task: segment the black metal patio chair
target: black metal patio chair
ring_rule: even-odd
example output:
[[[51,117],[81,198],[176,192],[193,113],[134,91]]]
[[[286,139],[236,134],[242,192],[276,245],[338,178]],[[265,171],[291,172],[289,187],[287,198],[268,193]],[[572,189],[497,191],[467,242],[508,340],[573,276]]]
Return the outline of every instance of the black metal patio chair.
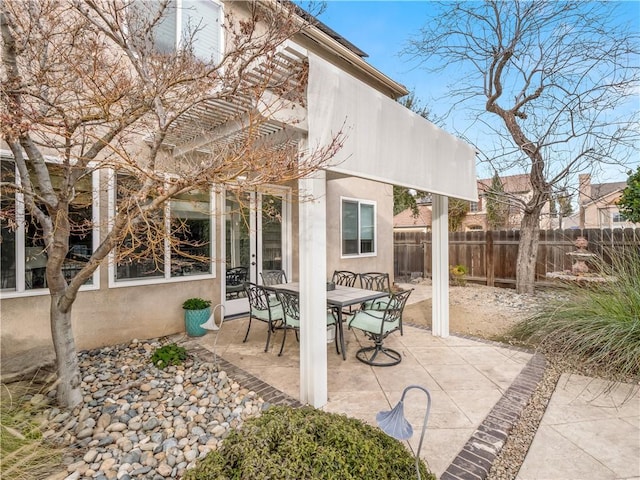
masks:
[[[252,318],[267,323],[268,327],[265,349],[265,353],[268,349],[271,335],[281,324],[284,316],[280,305],[274,303],[268,291],[262,286],[249,282],[245,282],[244,287],[249,303],[250,310],[249,313],[249,320],[247,330],[243,342],[246,342],[250,331]]]
[[[402,319],[402,314],[408,298],[413,289],[391,294],[387,307],[383,310],[363,309],[356,312],[349,322],[349,327],[361,330],[365,336],[373,341],[375,345],[363,347],[356,352],[356,357],[364,363],[374,366],[392,366],[401,362],[402,356],[398,351],[384,346],[384,340],[393,332],[400,330]],[[384,357],[378,361],[378,356]]]
[[[276,290],[276,295],[281,306],[283,314],[283,320],[282,324],[279,328],[284,329],[283,338],[279,354],[281,356],[285,345],[287,329],[296,331],[296,339],[301,323],[299,304],[299,293],[278,289],[280,290]],[[339,353],[338,340],[338,335],[336,318],[331,310],[328,310],[326,316],[326,326],[333,326],[335,330],[334,335],[334,341],[337,353]]]

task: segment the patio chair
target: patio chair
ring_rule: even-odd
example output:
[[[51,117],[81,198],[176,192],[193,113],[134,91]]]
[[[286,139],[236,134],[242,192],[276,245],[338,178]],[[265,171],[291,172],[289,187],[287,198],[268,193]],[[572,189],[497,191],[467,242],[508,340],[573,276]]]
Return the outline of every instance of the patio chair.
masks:
[[[260,273],[263,285],[266,286],[288,283],[286,274],[284,270],[264,270]]]
[[[245,267],[234,267],[236,268],[231,268],[226,271],[226,292],[227,298],[232,298],[232,296],[239,298],[245,291],[244,284],[247,280],[248,274],[248,269]]]
[[[382,292],[388,292],[391,296],[391,287],[388,273],[376,272],[369,272],[365,273],[361,273],[360,278],[361,288],[369,290],[381,291]],[[390,296],[364,302],[361,309],[385,310],[390,300]],[[403,335],[402,323],[400,326],[400,333]]]
[[[349,327],[361,330],[367,338],[373,340],[374,345],[359,349],[356,353],[356,357],[364,363],[374,366],[392,366],[401,362],[401,354],[395,350],[384,346],[384,340],[390,334],[400,329],[403,310],[409,296],[413,289],[391,295],[387,307],[383,310],[370,309],[357,311],[349,322]],[[376,360],[378,355],[385,356],[388,360]]]
[[[267,323],[268,327],[267,338],[265,348],[265,353],[268,349],[271,335],[280,324],[283,318],[282,307],[278,304],[273,304],[269,294],[264,287],[248,282],[243,285],[249,302],[249,321],[246,333],[243,342],[246,342],[250,331],[252,319],[256,319]]]
[[[332,281],[337,285],[347,286],[350,287],[354,287],[359,274],[350,271],[340,270],[342,271],[335,270],[332,277]]]
[[[283,314],[283,323],[279,328],[284,329],[283,338],[279,354],[281,357],[285,344],[287,330],[293,329],[296,333],[296,338],[300,325],[299,293],[278,289],[276,294],[281,306]],[[337,353],[339,353],[338,342],[338,335],[336,318],[331,310],[328,310],[326,316],[326,326],[333,326],[335,330],[334,341]]]
[[[356,282],[358,278],[358,274],[354,272],[343,270],[339,271],[335,270],[332,276],[332,282],[339,285],[350,287],[354,287]],[[348,316],[352,314],[352,307],[350,307],[346,310],[343,310],[343,315]]]

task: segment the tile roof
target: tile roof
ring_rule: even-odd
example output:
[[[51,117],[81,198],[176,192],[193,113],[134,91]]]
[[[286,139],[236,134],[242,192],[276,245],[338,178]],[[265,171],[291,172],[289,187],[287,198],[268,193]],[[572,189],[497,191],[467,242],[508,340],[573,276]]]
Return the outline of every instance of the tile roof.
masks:
[[[403,211],[394,216],[393,227],[396,228],[425,227],[431,226],[432,220],[431,206],[423,205],[418,205],[419,215],[416,217],[413,216],[413,212],[410,208]]]
[[[619,190],[626,188],[627,184],[626,182],[610,182],[612,183],[591,184],[591,192],[590,196],[592,200],[599,199]]]
[[[522,193],[531,191],[531,186],[530,179],[528,174],[518,174],[520,175],[502,176],[500,178],[503,183],[505,193]],[[480,193],[486,192],[489,188],[491,184],[492,178],[482,179],[478,180],[478,189]]]

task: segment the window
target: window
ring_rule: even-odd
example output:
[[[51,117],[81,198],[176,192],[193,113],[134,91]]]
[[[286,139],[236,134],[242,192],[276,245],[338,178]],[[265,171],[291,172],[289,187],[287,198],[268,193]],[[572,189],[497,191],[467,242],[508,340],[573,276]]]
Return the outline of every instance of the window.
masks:
[[[376,241],[376,218],[375,203],[357,200],[346,199],[342,199],[342,220],[341,229],[342,255],[370,255],[375,254]]]
[[[173,234],[173,240],[171,246],[171,276],[186,276],[211,273],[211,224],[209,192],[194,191],[179,196],[170,201],[169,207],[171,218],[171,227]]]
[[[621,223],[625,222],[625,220],[620,212],[614,212],[613,211],[612,216],[613,223]]]
[[[190,43],[193,47],[193,54],[198,58],[204,61],[220,61],[222,54],[222,5],[215,0],[170,0],[164,13],[164,17],[155,29],[155,41],[159,50],[165,52],[172,52],[176,49]],[[154,6],[153,2],[144,2],[145,6]]]
[[[0,200],[2,214],[0,218],[1,236],[0,249],[1,255],[0,286],[3,291],[25,292],[39,290],[47,288],[45,272],[47,260],[42,229],[27,211],[21,194],[3,186]],[[70,280],[82,269],[91,256],[94,246],[94,237],[97,238],[93,216],[95,207],[93,193],[96,189],[96,175],[86,175],[78,180],[74,189],[75,196],[69,208],[69,215],[71,222],[71,229],[69,239],[69,251],[62,267],[65,278]],[[1,166],[2,182],[14,183],[19,178],[13,160],[2,159]],[[62,183],[62,167],[49,163],[48,167],[54,188]],[[94,283],[95,274],[85,283],[90,285]]]
[[[164,209],[152,213],[141,223],[142,228],[132,230],[114,252],[117,258],[112,278],[118,283],[129,281],[163,281],[171,278],[213,274],[212,262],[213,228],[210,193],[201,191],[193,191],[179,195],[168,202]],[[123,200],[139,190],[139,181],[134,177],[119,172],[115,177],[115,209],[119,208]]]
[[[479,211],[479,207],[478,202],[469,202],[469,212],[477,212]]]
[[[147,218],[134,227],[132,226],[131,231],[116,249],[117,260],[115,279],[117,281],[157,277],[164,278],[165,248],[162,232],[164,232],[164,211],[155,211]],[[140,183],[137,178],[119,173],[116,176],[116,210],[120,207],[122,201],[139,191]],[[148,198],[146,202],[142,202],[142,206],[153,199]]]

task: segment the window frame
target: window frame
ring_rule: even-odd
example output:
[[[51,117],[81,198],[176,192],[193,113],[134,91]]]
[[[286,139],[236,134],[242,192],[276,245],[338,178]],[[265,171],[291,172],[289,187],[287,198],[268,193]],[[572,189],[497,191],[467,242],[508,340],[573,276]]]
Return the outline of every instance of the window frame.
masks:
[[[49,287],[26,290],[26,247],[25,243],[26,239],[25,211],[24,196],[21,192],[15,192],[15,199],[16,210],[15,251],[16,279],[16,290],[0,289],[0,298],[16,298],[49,295]],[[98,170],[93,169],[91,178],[92,208],[91,216],[92,222],[92,253],[97,249],[100,243],[100,176]],[[92,273],[92,283],[80,286],[79,291],[94,291],[100,289],[100,266]],[[3,161],[15,162],[12,151],[1,149],[0,156]],[[45,162],[57,165],[64,165],[63,161],[57,157],[51,156],[44,156]],[[15,171],[16,182],[20,181],[20,175],[16,166]],[[90,163],[88,168],[93,167]]]
[[[208,190],[209,194],[210,248],[210,272],[201,274],[178,276],[171,276],[171,250],[169,240],[165,238],[164,245],[164,269],[162,275],[154,277],[146,277],[116,280],[117,266],[115,255],[115,249],[109,253],[108,288],[118,288],[175,283],[217,278],[216,267],[216,244],[217,224],[215,220],[216,212],[216,201],[217,197],[215,185],[211,185]],[[116,204],[116,182],[117,172],[110,168],[108,184],[108,221],[110,228],[113,224]],[[165,202],[164,207],[165,229],[170,228],[171,220],[170,199]],[[167,174],[167,179],[171,176]]]
[[[222,59],[225,52],[225,47],[224,24],[225,20],[224,3],[219,0],[205,0],[216,5],[219,9],[219,26],[217,34],[218,48],[219,51],[212,52],[211,58],[217,65]],[[184,19],[185,11],[187,7],[183,7],[184,0],[173,0],[175,3],[175,36],[173,40],[173,47],[177,53],[179,51],[183,48],[183,39]],[[209,61],[209,58],[200,58],[194,51],[194,55],[199,59],[203,61]],[[171,6],[169,11],[172,10]]]
[[[377,248],[378,244],[377,237],[378,232],[377,223],[377,201],[340,196],[340,245],[341,259],[373,257],[377,256]],[[344,233],[343,216],[344,202],[357,203],[358,207],[357,243],[358,249],[358,253],[344,253]],[[361,250],[362,235],[361,214],[361,207],[364,205],[373,207],[373,247],[372,252],[367,252],[363,253]]]
[[[611,215],[611,219],[613,224],[618,224],[625,223],[626,220],[625,220],[620,212],[616,210],[613,210]]]

